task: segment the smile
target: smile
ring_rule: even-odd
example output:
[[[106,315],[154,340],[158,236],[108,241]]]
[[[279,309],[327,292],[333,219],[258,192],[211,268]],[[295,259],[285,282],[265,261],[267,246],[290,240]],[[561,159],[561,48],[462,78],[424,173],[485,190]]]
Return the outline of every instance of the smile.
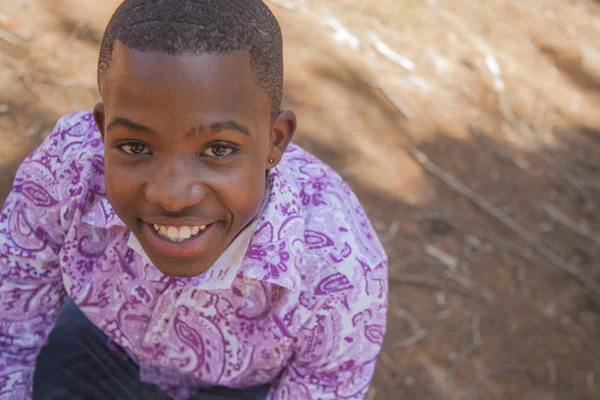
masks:
[[[161,236],[173,242],[179,243],[196,236],[201,232],[205,231],[207,227],[206,225],[192,226],[169,226],[154,224],[153,226],[156,232]]]
[[[181,225],[169,224],[167,220],[161,224],[155,223],[160,221],[152,221],[152,223],[147,222],[143,222],[141,226],[142,237],[148,245],[151,251],[164,257],[184,259],[192,257],[196,257],[211,248],[219,235],[221,223],[218,221],[208,224],[194,225],[192,221],[186,222],[182,221]]]

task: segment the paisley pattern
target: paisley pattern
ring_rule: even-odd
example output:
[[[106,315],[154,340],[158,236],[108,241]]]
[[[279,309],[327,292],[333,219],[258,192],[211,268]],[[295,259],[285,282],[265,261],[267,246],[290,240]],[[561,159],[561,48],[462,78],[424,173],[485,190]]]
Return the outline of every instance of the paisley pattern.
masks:
[[[12,191],[0,214],[0,399],[30,398],[34,360],[56,319],[65,297],[70,295],[85,314],[140,365],[140,378],[160,386],[176,399],[186,399],[201,388],[215,385],[242,388],[271,382],[270,399],[361,399],[366,394],[385,333],[387,302],[387,257],[354,193],[332,169],[297,146],[291,144],[279,166],[270,171],[268,195],[262,213],[248,232],[248,241],[227,250],[209,271],[198,277],[182,279],[165,276],[149,262],[109,203],[104,186],[103,144],[89,110],[63,117],[41,146],[25,160],[18,171]]]

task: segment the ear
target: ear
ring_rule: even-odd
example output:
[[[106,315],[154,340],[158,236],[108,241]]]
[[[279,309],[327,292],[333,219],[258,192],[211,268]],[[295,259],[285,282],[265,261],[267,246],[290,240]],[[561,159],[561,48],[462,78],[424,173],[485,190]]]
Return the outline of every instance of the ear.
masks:
[[[103,140],[104,142],[105,128],[105,112],[104,103],[100,102],[94,107],[93,112],[93,116],[100,133]]]
[[[271,149],[269,153],[269,159],[266,161],[267,169],[270,169],[279,164],[296,130],[296,125],[297,125],[295,113],[291,110],[281,110],[278,115],[272,126],[270,142],[271,142]]]

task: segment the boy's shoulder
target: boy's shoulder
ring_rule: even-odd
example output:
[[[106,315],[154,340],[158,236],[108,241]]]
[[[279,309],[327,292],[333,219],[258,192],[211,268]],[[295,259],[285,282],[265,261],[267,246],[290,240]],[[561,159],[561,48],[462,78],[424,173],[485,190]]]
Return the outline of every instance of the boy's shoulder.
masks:
[[[42,157],[52,159],[54,167],[56,173],[64,172],[70,169],[81,170],[83,164],[89,163],[91,161],[97,168],[102,166],[103,162],[103,145],[102,138],[93,117],[92,110],[87,110],[65,115],[58,120],[54,129],[44,140],[40,146],[29,157]],[[103,167],[99,171],[103,176]]]
[[[76,205],[83,208],[96,197],[104,193],[104,176],[103,145],[101,136],[93,118],[92,110],[87,110],[66,115],[60,118],[52,131],[44,140],[24,161],[21,167],[38,172],[37,180],[47,185],[51,185],[51,191],[56,194],[60,201]],[[84,201],[85,205],[78,200]]]
[[[45,140],[50,141],[53,148],[63,156],[64,160],[84,154],[91,154],[102,153],[103,149],[102,138],[93,117],[93,110],[85,110],[65,115],[59,118],[53,131]]]
[[[293,289],[300,287],[339,286],[356,280],[358,276],[369,276],[376,270],[385,276],[387,256],[359,200],[350,187],[333,168],[295,144],[290,144],[280,164],[269,173],[271,187],[269,197],[251,243],[248,256],[244,265],[244,275],[272,282]],[[269,267],[265,268],[265,259]]]

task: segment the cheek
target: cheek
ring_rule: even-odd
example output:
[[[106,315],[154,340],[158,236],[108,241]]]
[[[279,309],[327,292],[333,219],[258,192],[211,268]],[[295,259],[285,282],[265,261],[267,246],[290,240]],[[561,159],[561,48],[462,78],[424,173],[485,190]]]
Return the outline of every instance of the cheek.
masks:
[[[265,186],[265,170],[264,165],[256,163],[251,167],[245,167],[228,176],[223,176],[220,181],[220,194],[227,207],[234,217],[239,223],[244,224],[248,222],[254,217],[260,206],[263,198]]]
[[[135,170],[121,166],[119,166],[111,162],[108,157],[105,162],[105,182],[107,194],[111,202],[115,208],[121,208],[118,206],[124,206],[130,204],[136,196],[137,191],[136,182],[139,182],[139,177],[136,177]]]

